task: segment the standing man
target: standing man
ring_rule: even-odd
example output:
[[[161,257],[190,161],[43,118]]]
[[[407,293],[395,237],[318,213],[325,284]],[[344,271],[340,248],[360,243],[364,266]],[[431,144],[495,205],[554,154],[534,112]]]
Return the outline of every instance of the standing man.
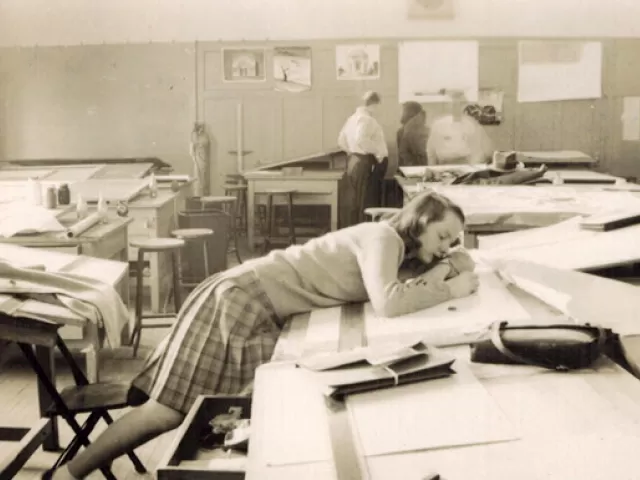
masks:
[[[345,227],[365,221],[364,210],[367,206],[380,206],[381,185],[386,172],[388,161],[388,150],[382,128],[374,116],[381,102],[380,94],[370,91],[363,95],[363,103],[346,121],[338,137],[338,146],[348,154],[347,175],[349,190],[346,200],[348,204],[348,213],[345,217]]]

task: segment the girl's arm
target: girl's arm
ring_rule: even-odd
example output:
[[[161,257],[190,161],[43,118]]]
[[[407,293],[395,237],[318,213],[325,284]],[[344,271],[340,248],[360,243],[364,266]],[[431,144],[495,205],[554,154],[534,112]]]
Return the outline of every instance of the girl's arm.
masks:
[[[425,309],[453,298],[452,294],[445,280],[450,271],[450,267],[446,264],[438,265],[426,272],[416,277],[403,281],[398,276],[400,263],[404,254],[404,247],[402,242],[399,238],[387,235],[364,239],[360,244],[360,249],[357,256],[365,288],[374,310],[379,315],[385,317],[393,317]]]

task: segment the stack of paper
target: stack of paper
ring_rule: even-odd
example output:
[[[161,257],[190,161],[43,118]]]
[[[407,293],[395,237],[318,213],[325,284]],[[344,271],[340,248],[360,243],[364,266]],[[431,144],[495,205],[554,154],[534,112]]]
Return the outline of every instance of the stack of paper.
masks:
[[[640,223],[640,209],[636,209],[631,211],[619,211],[594,215],[584,218],[580,223],[581,228],[596,231],[607,231],[633,225]]]

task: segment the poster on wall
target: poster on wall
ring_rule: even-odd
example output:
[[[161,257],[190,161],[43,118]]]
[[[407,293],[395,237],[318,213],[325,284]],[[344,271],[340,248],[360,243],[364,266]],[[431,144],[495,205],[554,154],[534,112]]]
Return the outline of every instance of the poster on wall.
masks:
[[[336,45],[336,74],[338,80],[365,80],[378,79],[380,76],[380,45],[349,44],[347,45]]]
[[[273,66],[273,72],[275,83],[275,90],[289,92],[300,92],[309,90],[311,87],[311,47],[274,47]]]
[[[622,139],[625,141],[636,141],[640,140],[640,97],[623,97],[623,111],[621,119],[622,121]]]
[[[476,103],[478,99],[478,41],[412,41],[399,43],[398,60],[399,82],[399,102],[414,101],[422,103],[445,102],[450,99],[444,92],[448,90],[464,90],[467,101]]]
[[[222,48],[223,75],[223,82],[260,82],[266,80],[265,65],[265,52],[264,48]]]
[[[519,46],[518,95],[518,102],[534,102],[600,98],[602,94],[602,42],[560,41],[520,41]]]

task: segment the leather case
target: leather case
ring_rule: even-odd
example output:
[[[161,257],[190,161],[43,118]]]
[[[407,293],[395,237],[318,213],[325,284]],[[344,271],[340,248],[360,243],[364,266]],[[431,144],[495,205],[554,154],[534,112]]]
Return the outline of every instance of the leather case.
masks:
[[[588,367],[601,355],[605,352],[609,343],[615,336],[611,330],[587,325],[569,325],[561,324],[545,326],[519,326],[509,327],[506,322],[498,322],[493,324],[487,338],[471,346],[471,361],[478,363],[509,364],[519,364],[532,365],[555,370],[570,370]]]

